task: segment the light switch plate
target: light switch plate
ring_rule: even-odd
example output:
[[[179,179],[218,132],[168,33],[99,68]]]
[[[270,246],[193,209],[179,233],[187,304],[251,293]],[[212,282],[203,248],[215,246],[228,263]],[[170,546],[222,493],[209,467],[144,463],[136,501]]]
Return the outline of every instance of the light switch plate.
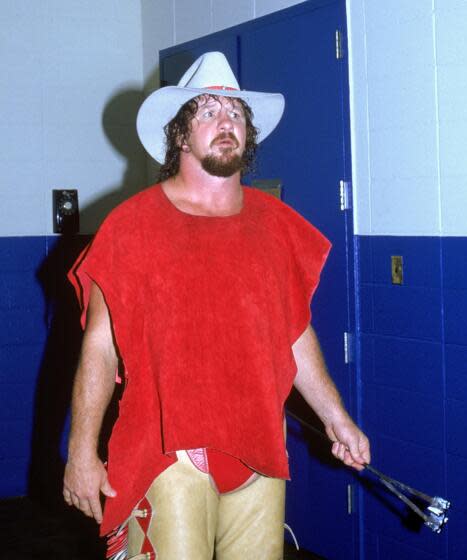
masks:
[[[403,256],[391,256],[391,265],[392,283],[398,285],[403,285]]]

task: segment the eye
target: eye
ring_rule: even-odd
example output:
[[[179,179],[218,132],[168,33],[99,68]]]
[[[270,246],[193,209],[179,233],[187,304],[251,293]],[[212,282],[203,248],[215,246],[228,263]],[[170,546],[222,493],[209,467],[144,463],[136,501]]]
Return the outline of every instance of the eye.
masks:
[[[242,117],[244,116],[242,111],[238,109],[232,109],[229,113],[231,118],[237,120],[244,118]]]
[[[214,111],[210,109],[209,109],[202,111],[201,117],[204,119],[209,119],[213,117],[214,115]]]

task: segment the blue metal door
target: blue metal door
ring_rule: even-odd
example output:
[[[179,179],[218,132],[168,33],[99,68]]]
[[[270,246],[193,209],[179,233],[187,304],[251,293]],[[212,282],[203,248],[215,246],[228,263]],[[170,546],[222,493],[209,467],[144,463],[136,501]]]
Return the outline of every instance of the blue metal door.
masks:
[[[257,178],[280,178],[283,184],[284,200],[317,226],[333,242],[333,248],[312,305],[313,325],[317,332],[332,376],[336,382],[347,406],[353,413],[353,364],[346,363],[344,352],[344,332],[352,332],[354,323],[352,246],[353,238],[351,214],[340,207],[339,184],[350,176],[348,116],[347,60],[336,55],[336,30],[345,37],[345,0],[306,2],[259,19],[161,52],[161,75],[167,83],[175,83],[189,63],[206,50],[222,50],[236,71],[243,89],[283,92],[287,100],[284,117],[278,128],[260,147]],[[289,420],[288,439],[292,480],[288,485],[286,517],[303,547],[329,559],[352,560],[355,556],[355,536],[356,524],[349,499],[352,493],[352,475],[330,458],[330,444],[321,442],[314,434],[305,431],[294,421]],[[291,398],[290,406],[309,422],[320,425],[296,395]]]
[[[351,223],[348,214],[340,209],[339,184],[349,175],[345,103],[348,103],[343,60],[336,56],[336,31],[344,32],[341,2],[335,2],[281,18],[241,36],[240,65],[243,88],[283,92],[286,97],[286,111],[278,130],[265,142],[260,155],[260,176],[279,176],[284,186],[284,200],[321,229],[334,244],[312,307],[312,323],[318,334],[331,373],[347,405],[352,406],[352,367],[345,362],[343,334],[352,331],[353,317],[351,304],[353,289],[348,259]],[[330,559],[354,559],[354,520],[351,501],[353,490],[349,473],[330,459],[329,444],[320,442],[311,432],[307,434],[293,421],[289,421],[288,447],[291,458],[292,481],[288,487],[287,518],[304,547]],[[291,406],[309,421],[318,424],[296,398]]]

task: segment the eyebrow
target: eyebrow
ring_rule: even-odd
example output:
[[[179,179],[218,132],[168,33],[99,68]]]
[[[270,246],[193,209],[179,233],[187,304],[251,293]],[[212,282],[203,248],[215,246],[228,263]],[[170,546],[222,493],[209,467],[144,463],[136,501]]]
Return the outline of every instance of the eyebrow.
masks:
[[[221,103],[219,100],[211,98],[201,105],[200,104],[198,110],[202,110],[202,109],[207,107],[211,107],[215,105],[221,105]],[[236,99],[232,99],[229,103],[233,109],[239,109],[243,111],[243,107],[241,103],[237,100]]]

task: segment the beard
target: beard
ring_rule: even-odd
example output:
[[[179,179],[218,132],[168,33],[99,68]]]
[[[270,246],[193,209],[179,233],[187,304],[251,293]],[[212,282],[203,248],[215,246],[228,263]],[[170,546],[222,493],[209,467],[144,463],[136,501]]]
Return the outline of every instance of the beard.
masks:
[[[234,151],[239,145],[237,138],[231,133],[224,133],[216,137],[211,144],[211,148],[219,141],[226,139],[231,139],[235,144],[234,148],[228,147],[221,149],[221,155],[206,155],[201,161],[202,168],[211,175],[225,178],[230,177],[243,168],[243,161],[241,155],[234,154]]]
[[[225,178],[230,177],[243,168],[243,162],[241,156],[237,155],[233,155],[226,159],[225,154],[221,156],[208,155],[204,157],[201,162],[202,168],[211,175]]]

